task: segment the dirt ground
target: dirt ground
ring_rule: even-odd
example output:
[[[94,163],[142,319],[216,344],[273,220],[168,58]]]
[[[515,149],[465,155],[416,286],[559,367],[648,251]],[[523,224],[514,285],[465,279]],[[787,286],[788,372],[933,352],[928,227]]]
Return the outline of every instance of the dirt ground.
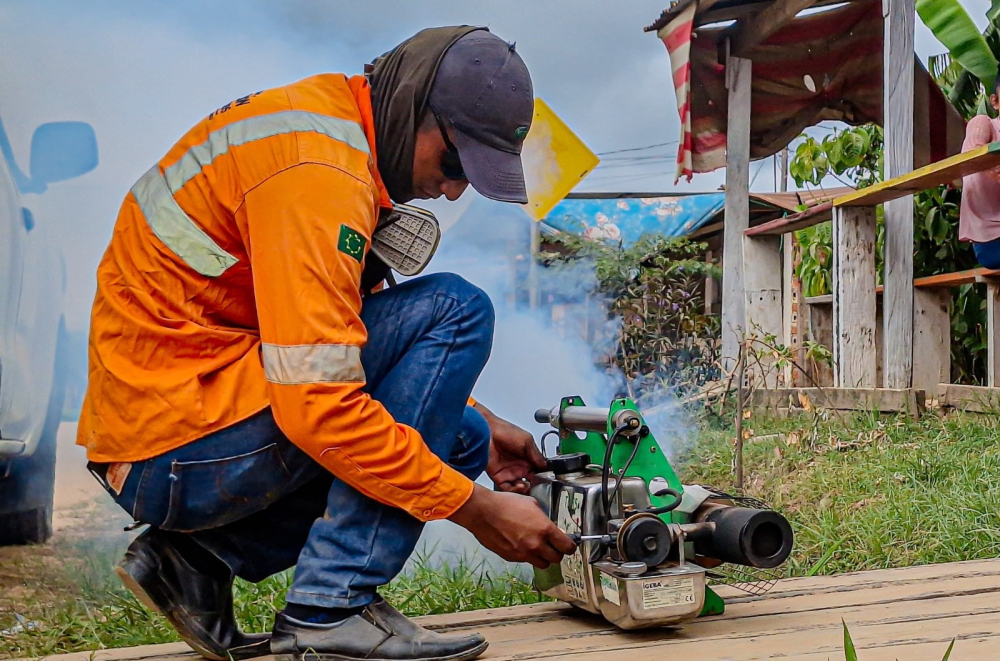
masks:
[[[24,621],[30,622],[32,617],[54,606],[71,600],[95,581],[106,579],[113,559],[128,542],[129,536],[123,529],[130,520],[111,500],[86,469],[83,449],[75,445],[76,423],[65,423],[59,428],[56,473],[55,506],[53,521],[54,534],[50,542],[42,546],[0,547],[0,631]]]

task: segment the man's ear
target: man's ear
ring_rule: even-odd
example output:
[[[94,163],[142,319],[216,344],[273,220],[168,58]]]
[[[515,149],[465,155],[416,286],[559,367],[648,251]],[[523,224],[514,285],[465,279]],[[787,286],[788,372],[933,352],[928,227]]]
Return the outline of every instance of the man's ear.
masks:
[[[996,92],[990,95],[990,102],[991,106],[1000,111],[1000,97]]]

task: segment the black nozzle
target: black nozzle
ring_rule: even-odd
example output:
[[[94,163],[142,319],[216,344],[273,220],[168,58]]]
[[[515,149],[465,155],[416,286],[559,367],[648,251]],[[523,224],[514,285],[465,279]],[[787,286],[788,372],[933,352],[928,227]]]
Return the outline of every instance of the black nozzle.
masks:
[[[538,409],[534,414],[534,420],[539,423],[546,424],[550,423],[550,410],[546,409]]]
[[[720,507],[709,512],[702,521],[716,524],[712,537],[696,541],[695,549],[698,554],[715,558],[726,562],[759,568],[774,568],[784,562],[791,553],[793,542],[793,532],[787,520],[778,512],[738,507]]]

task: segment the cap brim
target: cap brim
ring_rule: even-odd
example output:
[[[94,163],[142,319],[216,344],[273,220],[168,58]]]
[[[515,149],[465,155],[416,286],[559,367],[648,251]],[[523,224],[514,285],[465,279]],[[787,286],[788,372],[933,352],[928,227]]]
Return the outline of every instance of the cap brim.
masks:
[[[454,141],[467,179],[477,192],[488,198],[499,201],[526,204],[528,200],[520,155],[497,149],[477,141],[456,129]]]

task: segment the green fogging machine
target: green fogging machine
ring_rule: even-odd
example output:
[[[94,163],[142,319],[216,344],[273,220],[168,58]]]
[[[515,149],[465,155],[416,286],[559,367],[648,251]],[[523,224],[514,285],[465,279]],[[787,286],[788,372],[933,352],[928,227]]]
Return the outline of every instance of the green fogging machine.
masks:
[[[786,518],[755,499],[733,496],[708,487],[681,484],[668,459],[652,435],[636,405],[630,399],[615,400],[609,408],[586,407],[579,397],[566,397],[557,408],[536,410],[535,421],[551,424],[555,429],[542,436],[558,435],[558,453],[548,458],[547,471],[538,475],[530,493],[554,522],[577,542],[578,550],[560,563],[534,572],[535,585],[542,593],[604,617],[624,630],[675,624],[703,615],[722,614],[725,604],[708,584],[710,578],[756,595],[767,591],[778,577],[776,568],[788,558],[793,545],[793,532]]]

